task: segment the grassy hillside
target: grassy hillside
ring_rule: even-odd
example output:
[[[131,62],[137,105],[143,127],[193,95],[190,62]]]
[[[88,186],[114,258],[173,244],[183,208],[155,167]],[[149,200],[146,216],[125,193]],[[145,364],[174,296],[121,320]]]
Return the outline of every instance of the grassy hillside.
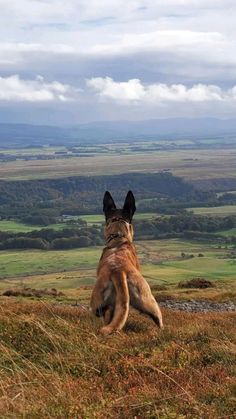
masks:
[[[49,251],[51,252],[33,250],[25,251],[0,251],[0,277],[19,276],[25,276],[34,273],[42,273],[66,271],[75,269],[95,267],[100,257],[101,249],[93,248],[88,248],[84,249],[74,249],[67,251]]]
[[[228,215],[236,215],[236,205],[223,205],[225,206],[211,207],[202,207],[188,208],[188,211],[192,211],[196,214],[201,215],[205,215],[220,216],[224,217]]]
[[[114,194],[117,203],[123,204],[128,189],[132,189],[135,194],[137,200],[142,199],[151,198],[170,197],[174,199],[190,199],[199,198],[199,194],[190,183],[186,182],[182,179],[174,176],[170,173],[155,173],[151,174],[133,173],[124,173],[118,176],[107,175],[99,176],[88,176],[88,172],[84,171],[83,176],[73,177],[68,177],[57,179],[40,179],[25,181],[0,181],[0,214],[3,218],[22,219],[24,220],[30,216],[40,215],[41,216],[58,217],[63,214],[96,214],[101,213],[102,201],[105,190],[110,190]],[[55,166],[50,163],[53,168]],[[146,212],[145,208],[142,212]]]
[[[96,334],[101,321],[74,307],[52,305],[44,302],[20,302],[2,298],[0,317],[0,366],[1,370],[0,405],[0,416],[10,418],[118,418],[212,418],[233,418],[235,411],[236,384],[235,379],[236,318],[234,314],[225,313],[211,314],[191,314],[163,310],[165,325],[165,329],[160,332],[149,319],[132,312],[123,332],[106,339]]]
[[[79,216],[79,218],[85,221],[89,224],[105,223],[104,222],[104,215],[99,215],[94,214],[90,215],[83,215]],[[155,213],[139,213],[135,215],[135,220],[149,220],[156,217],[158,215]],[[1,223],[0,225],[1,227]]]
[[[95,276],[95,270],[102,248],[89,248],[66,251],[0,251],[0,265],[1,275],[6,278],[0,281],[0,292],[13,287],[56,288],[64,293],[58,297],[0,297],[0,369],[1,373],[0,400],[0,418],[58,418],[88,419],[119,418],[169,419],[206,418],[215,419],[234,417],[236,390],[235,370],[236,332],[236,313],[187,313],[162,309],[165,326],[164,331],[159,331],[151,320],[131,309],[127,324],[121,333],[105,338],[100,336],[98,331],[102,321],[92,316],[89,311],[70,305],[76,302],[88,305]],[[145,276],[152,285],[154,294],[159,302],[169,298],[181,300],[200,299],[225,302],[236,301],[236,266],[230,249],[216,247],[212,244],[172,239],[166,240],[138,242],[137,249]],[[190,279],[196,276],[203,276],[212,280],[216,286],[205,290],[178,288],[177,283],[184,279]]]
[[[19,222],[12,220],[0,220],[0,231],[4,231],[20,233],[26,233],[35,230],[40,230],[44,227],[40,226],[32,226]],[[62,223],[61,224],[57,223],[59,224],[51,224],[43,228],[52,228],[56,230],[60,230],[61,229],[66,228],[66,225]]]
[[[166,285],[175,284],[184,279],[190,279],[197,276],[202,276],[213,281],[234,280],[236,276],[236,262],[231,253],[231,249],[221,248],[213,244],[204,243],[177,239],[164,240],[142,241],[136,243],[137,252],[142,265],[142,269],[143,273],[150,283],[155,284]],[[43,287],[53,286],[60,289],[77,287],[81,285],[92,284],[96,274],[96,267],[102,251],[102,247],[84,248],[61,251],[43,251],[39,250],[17,251],[0,251],[0,288],[5,288],[9,284],[2,279],[15,277],[10,282],[16,284],[23,283],[29,286]],[[48,283],[48,279],[43,274],[57,273]],[[199,257],[200,253],[204,257]],[[67,270],[70,274],[66,275]]]
[[[226,230],[221,232],[220,234],[224,236],[225,237],[235,237],[236,235],[236,228],[231,228],[233,229]]]

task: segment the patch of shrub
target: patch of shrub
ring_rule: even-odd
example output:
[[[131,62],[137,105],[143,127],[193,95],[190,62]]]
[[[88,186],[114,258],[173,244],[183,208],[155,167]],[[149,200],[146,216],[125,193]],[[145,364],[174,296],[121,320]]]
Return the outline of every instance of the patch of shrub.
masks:
[[[9,289],[2,293],[3,296],[14,297],[19,297],[17,296],[26,297],[36,297],[40,298],[44,296],[46,296],[57,297],[65,295],[60,291],[58,291],[54,288],[48,289],[42,289],[24,288],[19,288],[15,289]]]
[[[165,285],[157,284],[151,286],[152,291],[164,291],[168,289]]]
[[[212,282],[203,278],[197,277],[187,281],[182,281],[178,284],[178,288],[197,288],[202,289],[207,288],[211,288],[215,286]]]

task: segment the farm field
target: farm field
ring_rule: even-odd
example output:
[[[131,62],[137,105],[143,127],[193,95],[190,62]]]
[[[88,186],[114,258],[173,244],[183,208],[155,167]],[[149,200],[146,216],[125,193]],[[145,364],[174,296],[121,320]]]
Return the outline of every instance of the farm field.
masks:
[[[25,233],[35,230],[40,230],[43,228],[51,228],[57,230],[59,230],[67,227],[67,225],[62,223],[47,225],[49,226],[32,226],[22,223],[12,220],[0,220],[0,231],[6,231],[20,233],[20,232]]]
[[[212,215],[219,216],[236,215],[236,205],[224,205],[226,206],[212,207],[204,207],[188,208],[187,211],[192,211],[195,213],[193,214],[204,215]]]
[[[5,155],[14,155],[18,157],[30,155],[30,156],[39,155],[44,155],[46,156],[54,154],[56,152],[66,151],[66,147],[62,146],[53,146],[55,147],[49,146],[43,146],[41,147],[35,147],[29,148],[31,147],[23,148],[7,148],[1,149],[0,147],[0,154]]]
[[[18,251],[0,251],[0,277],[21,276],[29,275],[33,273],[39,273],[37,274],[52,272],[59,272],[65,270],[69,270],[94,267],[100,256],[100,249],[96,248],[88,248],[84,249],[75,249],[67,251],[42,251],[38,250]]]
[[[102,144],[98,143],[93,145],[94,144],[81,144],[73,146],[73,151],[83,154],[85,153],[100,154],[108,154],[106,153],[114,154],[118,153],[123,154],[130,154],[134,150],[135,150],[141,153],[145,151],[148,152],[153,152],[154,147],[165,147],[167,148],[175,146],[177,147],[182,146],[197,147],[194,141],[190,139],[174,139],[170,140],[164,139],[163,140],[159,139],[160,140],[150,141],[149,140],[134,142],[136,141],[128,142],[106,143]],[[44,155],[46,156],[54,154],[56,152],[71,152],[71,147],[67,148],[66,146],[61,145],[55,146],[49,145],[45,145],[41,147],[34,147],[6,148],[0,148],[0,154],[9,155],[14,155],[18,157],[29,155]],[[204,140],[203,144],[212,144],[217,145],[217,139],[213,139],[208,141]],[[201,142],[198,142],[198,144],[201,148]],[[222,138],[219,142],[222,142]]]
[[[0,179],[29,179],[52,178],[81,175],[99,175],[104,174],[104,167],[106,173],[115,174],[133,172],[156,172],[164,170],[173,172],[173,174],[192,180],[201,179],[223,178],[236,177],[236,149],[218,149],[211,153],[207,150],[180,150],[158,151],[125,154],[121,156],[119,153],[113,154],[96,155],[91,157],[73,157],[66,159],[59,158],[53,162],[49,160],[23,161],[5,162],[1,164],[0,171]]]
[[[99,215],[93,214],[95,215],[82,215],[77,218],[79,218],[85,221],[89,224],[100,224],[104,222],[104,215],[100,214]],[[153,213],[136,213],[134,219],[137,220],[149,220],[154,218],[159,214]]]
[[[62,223],[52,224],[45,226],[40,226],[30,225],[19,222],[12,220],[0,220],[0,231],[12,232],[19,233],[26,233],[34,230],[49,229],[61,230],[67,228],[73,228],[74,225],[71,225],[66,223]],[[73,218],[77,219],[81,219],[85,221],[90,225],[95,224],[102,224],[104,221],[104,215],[100,214],[99,215],[93,214],[95,215],[83,215]],[[135,219],[140,220],[148,220],[156,217],[159,214],[153,213],[139,213],[135,215]]]
[[[225,192],[219,192],[215,194],[218,196],[216,197],[222,197],[220,196],[224,195]],[[236,191],[235,190],[231,190],[226,192],[234,195],[236,194]]]
[[[222,231],[219,233],[225,237],[235,237],[236,235],[236,228],[233,228],[228,230]]]
[[[174,239],[168,240],[144,241],[136,243],[137,250],[142,267],[142,272],[151,285],[165,285],[170,286],[175,285],[182,280],[192,279],[194,277],[203,277],[216,282],[236,280],[236,260],[231,258],[230,249],[218,249],[217,246]],[[42,251],[38,250],[28,251],[0,251],[0,289],[5,289],[10,286],[21,285],[33,286],[37,288],[46,287],[54,287],[60,289],[74,289],[82,285],[89,285],[93,284],[96,273],[96,268],[101,254],[102,248],[99,247],[95,248],[77,249],[62,251]],[[185,257],[181,256],[181,253],[185,253]],[[203,257],[197,256],[201,253]]]

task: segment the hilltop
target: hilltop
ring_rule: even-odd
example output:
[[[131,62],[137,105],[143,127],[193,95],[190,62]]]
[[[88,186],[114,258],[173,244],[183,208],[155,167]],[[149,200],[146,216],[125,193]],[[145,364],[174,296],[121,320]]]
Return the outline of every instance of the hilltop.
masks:
[[[1,388],[1,397],[0,412],[1,417],[87,418],[125,418],[129,417],[146,418],[210,418],[233,417],[235,404],[235,314],[223,313],[194,314],[164,310],[165,329],[161,332],[156,330],[152,322],[139,314],[132,312],[124,331],[109,338],[103,338],[97,334],[100,320],[94,318],[86,311],[73,307],[46,302],[11,300],[2,297],[0,318]]]

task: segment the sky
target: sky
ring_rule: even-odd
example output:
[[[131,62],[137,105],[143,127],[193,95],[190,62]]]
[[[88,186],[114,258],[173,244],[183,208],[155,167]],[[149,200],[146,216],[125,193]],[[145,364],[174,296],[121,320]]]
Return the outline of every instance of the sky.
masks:
[[[67,0],[0,0],[0,122],[67,125],[104,120],[136,120],[181,117],[202,117],[235,118],[236,102],[236,0]]]

